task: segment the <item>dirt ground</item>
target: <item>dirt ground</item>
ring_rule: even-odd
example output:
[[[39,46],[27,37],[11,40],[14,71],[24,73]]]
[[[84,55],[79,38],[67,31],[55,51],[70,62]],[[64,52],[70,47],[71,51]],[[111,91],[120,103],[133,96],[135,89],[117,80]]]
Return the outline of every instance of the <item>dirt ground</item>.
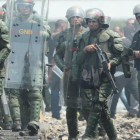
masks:
[[[65,114],[66,114],[65,110],[62,110],[61,113],[61,119],[59,120],[55,119],[50,116],[52,116],[51,112],[45,112],[41,118],[40,123],[40,131],[38,136],[32,137],[20,137],[18,134],[18,132],[14,133],[11,131],[0,130],[0,140],[68,140],[68,135],[66,121]],[[127,114],[126,110],[122,110],[124,109],[120,110],[119,110],[117,115],[115,119],[113,119],[114,124],[117,130],[119,140],[140,140],[140,118],[131,118],[127,116]],[[86,125],[86,121],[84,120],[82,121],[78,121],[78,125],[79,133],[78,139],[80,140],[85,131]],[[103,137],[100,137],[99,140],[108,140],[107,136]]]

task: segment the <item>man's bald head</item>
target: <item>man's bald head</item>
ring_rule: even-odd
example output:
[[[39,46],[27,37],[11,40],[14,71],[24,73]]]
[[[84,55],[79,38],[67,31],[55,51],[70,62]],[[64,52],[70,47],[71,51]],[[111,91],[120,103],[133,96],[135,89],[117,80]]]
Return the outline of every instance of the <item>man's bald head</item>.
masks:
[[[113,29],[113,31],[118,33],[121,37],[124,37],[124,29],[120,26],[115,26]]]
[[[63,20],[57,20],[55,24],[55,30],[61,29],[62,30],[66,29],[67,27],[67,22]]]

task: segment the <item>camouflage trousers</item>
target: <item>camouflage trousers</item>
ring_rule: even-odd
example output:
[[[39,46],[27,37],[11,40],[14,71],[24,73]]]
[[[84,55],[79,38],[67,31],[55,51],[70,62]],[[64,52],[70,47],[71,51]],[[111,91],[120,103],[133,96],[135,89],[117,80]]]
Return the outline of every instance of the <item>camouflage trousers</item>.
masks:
[[[91,107],[92,107],[92,90],[90,89],[81,89],[82,104],[82,108],[81,111],[86,121],[87,123],[88,121],[88,119]],[[93,131],[92,136],[94,140],[98,140],[99,139],[99,135],[102,136],[104,136],[106,134],[103,126],[100,120],[99,122],[99,126],[96,127],[95,131]]]
[[[82,101],[82,108],[79,108],[77,107],[78,103],[74,103],[73,105],[70,105],[70,101],[68,105],[69,105],[71,106],[67,106],[66,112],[66,116],[67,124],[69,135],[69,140],[73,139],[77,139],[78,131],[77,113],[80,109],[80,113],[82,113],[82,114],[86,120],[87,122],[88,120],[89,114],[91,106],[91,104],[83,94],[85,93],[83,92],[79,93],[83,95],[81,95]],[[95,139],[93,140],[98,140],[98,128],[97,126],[95,131],[93,131],[92,136]],[[75,104],[75,108],[74,106]],[[70,92],[69,93],[70,95]]]
[[[19,100],[20,104],[20,109],[22,110],[21,113],[21,117],[22,127],[24,130],[25,126],[26,128],[28,124],[35,124],[39,129],[39,123],[40,113],[41,105],[42,95],[40,90],[20,90],[20,96]]]
[[[13,130],[17,125],[21,125],[20,109],[19,100],[19,90],[17,89],[6,88],[5,91],[8,97],[9,103],[9,107],[11,115],[13,122]]]
[[[97,126],[100,120],[110,140],[117,140],[117,136],[116,131],[114,127],[113,123],[110,117],[107,105],[107,98],[111,93],[111,88],[109,83],[102,83],[102,84],[99,89],[94,90],[93,88],[92,93],[92,107],[91,107],[88,119],[86,130],[84,135],[82,139],[84,140],[91,139],[92,137],[93,132],[95,132],[97,128]]]
[[[8,97],[9,95],[9,100],[10,110],[13,121],[13,122],[15,126],[20,123],[20,119],[21,120],[22,128],[23,129],[27,127],[28,123],[32,123],[38,126],[39,124],[38,125],[39,120],[41,104],[42,96],[40,91],[38,90],[34,90],[12,89],[7,89]]]
[[[5,127],[11,125],[12,121],[11,117],[10,112],[9,110],[6,110],[6,112],[4,111],[4,105],[6,105],[2,103],[1,97],[4,91],[3,88],[3,84],[4,78],[0,78],[0,126]],[[6,97],[8,103],[8,98],[6,95]],[[5,108],[5,109],[9,109],[7,108]]]

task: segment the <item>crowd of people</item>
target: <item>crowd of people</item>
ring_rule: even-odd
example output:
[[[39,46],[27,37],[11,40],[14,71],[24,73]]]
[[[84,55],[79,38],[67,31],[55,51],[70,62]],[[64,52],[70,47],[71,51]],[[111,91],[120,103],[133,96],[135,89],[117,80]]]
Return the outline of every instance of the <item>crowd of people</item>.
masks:
[[[81,117],[79,119],[85,119],[87,123],[85,133],[82,138],[82,140],[99,140],[99,132],[98,123],[103,136],[106,132],[110,140],[118,140],[117,133],[113,123],[112,118],[116,119],[117,109],[117,105],[119,98],[120,98],[128,112],[128,117],[140,117],[140,109],[139,105],[140,101],[139,95],[140,91],[140,51],[140,5],[136,5],[132,11],[136,18],[129,18],[124,27],[118,25],[114,26],[113,31],[109,28],[110,23],[105,22],[106,16],[102,10],[97,8],[92,8],[85,11],[80,7],[76,6],[70,7],[66,12],[67,22],[63,20],[57,20],[55,23],[55,29],[52,34],[46,19],[37,13],[34,8],[35,1],[31,0],[17,0],[11,8],[11,15],[7,14],[6,11],[9,5],[7,2],[0,10],[0,37],[1,35],[0,42],[0,64],[1,68],[0,75],[0,95],[3,96],[3,89],[4,89],[9,107],[9,110],[5,110],[2,100],[0,103],[0,125],[6,130],[19,131],[20,136],[33,136],[38,134],[39,126],[39,118],[42,98],[46,106],[46,111],[52,111],[52,118],[61,119],[60,109],[61,110],[60,96],[64,101],[64,106],[66,106],[66,118],[69,137],[67,138],[70,140],[78,140],[78,111]],[[49,64],[48,76],[46,78],[46,65],[44,59],[45,55],[47,55]],[[60,76],[58,71],[62,72],[63,76]],[[53,70],[55,66],[57,69]],[[70,26],[68,29],[68,23]],[[51,94],[49,91],[50,87]]]

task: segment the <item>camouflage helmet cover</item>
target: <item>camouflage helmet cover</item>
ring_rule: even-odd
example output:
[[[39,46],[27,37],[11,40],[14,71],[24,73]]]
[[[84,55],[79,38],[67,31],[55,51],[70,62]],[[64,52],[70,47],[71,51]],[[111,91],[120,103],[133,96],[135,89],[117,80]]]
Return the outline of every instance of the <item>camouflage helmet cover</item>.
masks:
[[[140,17],[140,4],[139,4],[135,6],[133,10],[133,13],[136,17],[137,19],[139,15]]]
[[[104,13],[102,12],[103,11],[97,8],[95,8],[91,9],[86,10],[85,14],[84,12],[84,18],[87,22],[87,18],[88,19],[98,20],[100,22],[98,23],[102,25],[103,23],[104,25]]]
[[[74,7],[70,7],[67,11],[66,13],[66,17],[69,21],[69,19],[75,16],[77,16],[81,18],[83,18],[84,10],[81,8],[77,6],[72,6]]]

